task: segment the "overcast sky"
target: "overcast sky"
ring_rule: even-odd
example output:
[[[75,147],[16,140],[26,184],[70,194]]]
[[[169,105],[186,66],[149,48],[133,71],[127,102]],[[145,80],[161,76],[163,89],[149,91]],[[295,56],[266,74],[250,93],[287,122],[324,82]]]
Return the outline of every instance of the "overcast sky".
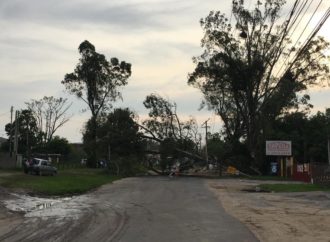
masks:
[[[6,123],[10,122],[10,107],[14,106],[14,110],[25,108],[24,102],[34,99],[39,99],[44,96],[69,97],[73,104],[70,112],[74,115],[67,124],[56,133],[72,142],[81,142],[81,129],[90,116],[89,112],[82,113],[85,104],[64,92],[64,86],[60,83],[66,73],[72,72],[79,59],[77,48],[82,41],[87,40],[94,44],[98,52],[104,54],[107,58],[116,57],[132,64],[132,75],[127,86],[122,91],[124,100],[118,102],[117,106],[128,107],[137,112],[142,120],[147,115],[142,103],[147,94],[158,93],[178,103],[178,112],[185,117],[191,115],[195,116],[200,123],[211,117],[211,131],[215,132],[219,129],[220,120],[209,111],[198,111],[202,97],[198,90],[187,85],[187,75],[195,68],[191,57],[201,55],[200,41],[203,35],[199,22],[202,17],[206,17],[211,10],[219,10],[229,15],[232,0],[101,0],[0,0],[0,7],[0,116],[0,136],[5,137],[4,127]],[[330,94],[329,87],[310,91],[315,109],[323,111],[326,107],[330,107]],[[330,41],[330,29],[327,25],[321,32]],[[319,17],[330,4],[325,0],[320,9]],[[254,0],[247,0],[246,4],[253,5]]]

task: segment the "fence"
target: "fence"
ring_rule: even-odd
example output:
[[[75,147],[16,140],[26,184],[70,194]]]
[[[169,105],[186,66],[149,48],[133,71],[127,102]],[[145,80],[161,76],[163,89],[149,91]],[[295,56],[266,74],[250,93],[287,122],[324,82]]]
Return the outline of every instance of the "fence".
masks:
[[[304,164],[298,164],[294,165],[293,170],[293,174],[292,178],[295,180],[314,183],[314,184],[325,185],[329,186],[330,184],[330,168],[329,164],[325,163],[306,163]]]
[[[311,178],[312,183],[318,184],[321,185],[325,185],[329,186],[330,184],[330,168],[329,164],[325,163],[311,163]]]
[[[311,174],[311,167],[309,163],[304,163],[306,164],[295,164],[293,167],[293,172],[292,177],[294,180],[306,182],[311,182],[312,179]]]

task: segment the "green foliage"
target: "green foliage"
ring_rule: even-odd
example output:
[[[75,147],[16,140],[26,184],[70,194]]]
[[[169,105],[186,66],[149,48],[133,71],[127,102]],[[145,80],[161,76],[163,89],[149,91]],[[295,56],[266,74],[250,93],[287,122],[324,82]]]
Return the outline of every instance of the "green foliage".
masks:
[[[217,159],[218,160],[224,160],[226,157],[227,156],[226,145],[225,141],[222,139],[219,133],[214,133],[216,134],[212,134],[208,135],[207,147],[208,149],[208,155]]]
[[[48,139],[44,139],[44,134],[42,130],[38,126],[38,120],[31,109],[28,109],[19,111],[18,121],[14,120],[13,124],[8,123],[5,127],[8,136],[10,136],[10,131],[13,140],[16,122],[18,122],[18,153],[25,155],[26,157],[30,157],[34,153],[43,153],[47,154],[53,153],[60,154],[65,156],[70,153],[70,149],[68,141],[64,138],[57,136],[53,137],[53,133]],[[4,145],[3,149],[6,149],[7,152],[9,148],[9,141]]]
[[[109,168],[110,173],[116,175],[125,176],[123,177],[138,175],[146,172],[146,168],[141,164],[141,160],[138,156],[134,155],[126,155],[128,156],[123,156],[121,157],[117,156],[113,157],[110,161]]]
[[[160,151],[161,155],[160,166],[163,172],[166,168],[173,166],[172,165],[174,164],[174,160],[177,158],[178,154],[176,150],[177,146],[177,142],[172,138],[165,138],[160,144]]]
[[[292,147],[293,155],[298,162],[327,162],[328,159],[327,154],[327,141],[330,134],[330,117],[328,114],[330,109],[327,109],[325,113],[319,112],[309,117],[305,113],[299,112],[290,113],[274,121],[272,128],[268,129],[266,135],[266,139],[281,140],[292,140]]]
[[[132,154],[139,155],[143,150],[141,133],[139,131],[139,127],[135,121],[136,117],[134,113],[127,108],[125,109],[117,108],[112,112],[107,115],[102,121],[98,129],[97,135],[100,140],[99,145],[104,148],[107,148],[103,152],[103,154],[107,154],[108,145],[110,145],[111,154],[119,156],[127,156]]]
[[[78,49],[81,57],[73,73],[66,74],[62,83],[68,91],[84,101],[89,107],[93,117],[97,118],[100,112],[108,110],[112,107],[112,102],[116,100],[120,95],[118,88],[127,84],[127,80],[131,74],[131,64],[122,61],[121,63],[117,58],[111,58],[109,62],[105,57],[105,56],[96,52],[95,47],[89,42],[86,40],[81,43]]]
[[[56,154],[60,154],[64,156],[66,156],[70,153],[71,149],[69,143],[67,139],[59,137],[60,136],[54,136],[52,140],[49,142],[47,144],[46,148],[48,153]]]
[[[111,58],[109,62],[105,57],[105,56],[96,52],[95,47],[89,42],[86,40],[81,43],[78,49],[81,57],[74,71],[74,72],[66,74],[62,83],[69,92],[85,102],[91,111],[92,117],[88,125],[89,129],[93,132],[90,133],[92,139],[89,139],[89,145],[90,149],[88,163],[89,167],[95,167],[97,159],[96,147],[97,137],[97,124],[100,114],[110,110],[112,107],[112,103],[122,96],[121,95],[118,88],[127,84],[127,80],[131,74],[131,64],[122,61],[121,63],[117,58]]]
[[[27,175],[22,172],[11,172],[11,175],[3,176],[0,177],[0,185],[5,187],[12,188],[16,188],[25,189],[30,192],[37,194],[57,196],[63,196],[83,193],[107,183],[110,183],[119,178],[108,174],[103,170],[83,169],[76,169],[74,170],[70,170],[60,171],[57,176],[39,176]]]
[[[70,148],[70,152],[67,156],[65,160],[69,161],[73,163],[77,163],[81,164],[81,160],[84,159],[86,159],[87,155],[83,148],[83,144],[69,144]]]
[[[110,156],[110,163],[113,162],[113,169],[124,175],[128,175],[133,173],[135,164],[140,162],[144,148],[142,140],[142,135],[139,131],[139,127],[135,121],[136,115],[127,108],[123,109],[118,108],[112,112],[99,118],[97,122],[97,142],[96,148],[99,157],[104,160],[109,160],[109,154]],[[94,142],[91,126],[91,119],[86,125],[85,130],[83,135],[84,147],[88,157],[90,157],[94,148],[89,144]]]
[[[10,123],[6,124],[5,129],[6,132],[9,138],[11,136],[13,140],[14,138],[16,122],[18,122],[18,153],[25,154],[30,153],[33,147],[37,146],[40,142],[40,134],[37,125],[37,121],[33,114],[30,110],[24,109],[26,110],[21,110],[19,113],[18,119],[13,121],[12,126]]]
[[[261,184],[260,187],[263,190],[265,190],[277,192],[301,192],[320,191],[330,191],[330,188],[328,187],[324,187],[319,185],[313,184]]]
[[[290,34],[293,11],[289,16],[287,21],[281,22],[280,13],[285,1],[279,0],[258,1],[256,7],[251,11],[244,7],[244,1],[233,0],[232,16],[236,21],[234,28],[227,17],[218,11],[212,12],[205,18],[200,21],[205,35],[202,40],[202,46],[205,52],[200,56],[193,59],[197,67],[189,76],[188,84],[200,89],[204,96],[203,105],[214,111],[219,115],[224,123],[224,130],[225,140],[232,144],[245,143],[250,154],[247,160],[252,160],[255,166],[262,167],[263,137],[263,129],[277,117],[290,109],[296,109],[301,105],[308,105],[308,95],[298,95],[312,85],[318,85],[329,78],[329,66],[325,63],[328,58],[325,54],[330,44],[322,38],[313,39],[299,50],[295,50],[290,43]],[[290,63],[286,65],[286,58],[291,54],[296,55]]]

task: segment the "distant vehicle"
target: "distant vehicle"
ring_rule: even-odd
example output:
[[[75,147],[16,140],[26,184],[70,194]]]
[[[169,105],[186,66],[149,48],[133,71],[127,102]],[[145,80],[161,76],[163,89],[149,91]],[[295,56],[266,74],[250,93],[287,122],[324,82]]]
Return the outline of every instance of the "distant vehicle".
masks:
[[[27,174],[34,174],[42,176],[43,175],[56,175],[57,173],[57,168],[51,165],[49,161],[47,160],[36,158],[34,158],[25,162],[24,163],[24,172]]]

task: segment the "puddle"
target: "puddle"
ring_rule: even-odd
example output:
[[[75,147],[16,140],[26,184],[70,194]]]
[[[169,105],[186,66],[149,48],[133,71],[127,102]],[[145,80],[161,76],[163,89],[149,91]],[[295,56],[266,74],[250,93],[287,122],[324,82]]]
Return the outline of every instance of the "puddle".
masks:
[[[16,212],[23,212],[25,217],[43,217],[66,218],[74,218],[78,219],[82,214],[84,209],[90,207],[88,202],[89,200],[88,196],[67,197],[63,198],[45,198],[33,197],[26,195],[10,194],[14,196],[14,199],[8,200],[3,201],[3,202],[7,209]]]
[[[256,193],[268,193],[272,192],[268,190],[264,190],[259,188],[254,188],[256,189],[242,189],[241,191],[245,192]]]
[[[41,209],[49,208],[54,204],[52,203],[41,203],[43,204],[38,204],[36,205],[36,209],[42,210]]]

